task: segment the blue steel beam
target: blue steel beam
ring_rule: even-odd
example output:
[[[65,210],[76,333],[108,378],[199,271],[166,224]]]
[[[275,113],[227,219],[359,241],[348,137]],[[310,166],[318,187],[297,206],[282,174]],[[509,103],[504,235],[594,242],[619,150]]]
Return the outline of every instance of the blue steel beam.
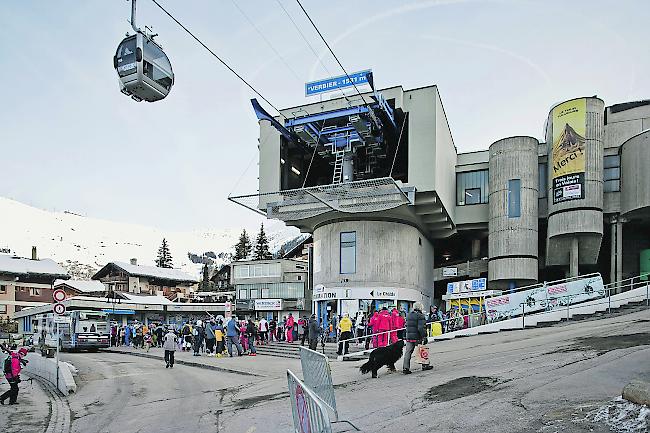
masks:
[[[289,127],[308,123],[317,122],[322,122],[323,120],[342,117],[346,117],[355,114],[367,113],[369,110],[369,108],[365,106],[356,106],[358,107],[353,107],[335,111],[321,113],[307,116],[294,119],[289,119],[285,121],[285,126]]]

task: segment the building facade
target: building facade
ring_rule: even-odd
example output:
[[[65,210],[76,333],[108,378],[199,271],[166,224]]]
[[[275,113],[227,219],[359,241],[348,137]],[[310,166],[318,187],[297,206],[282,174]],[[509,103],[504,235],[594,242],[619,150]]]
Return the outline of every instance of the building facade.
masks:
[[[37,259],[35,249],[31,259],[8,255],[0,254],[0,318],[13,318],[15,313],[24,308],[33,307],[53,303],[52,295],[54,282],[58,279],[69,279],[70,277],[63,268],[51,259]]]
[[[235,313],[240,317],[260,317],[280,319],[290,313],[295,317],[310,314],[311,306],[311,294],[307,287],[308,275],[308,262],[290,259],[274,259],[272,260],[250,261],[238,261],[231,263],[231,280],[236,292]]]
[[[606,281],[616,281],[650,270],[650,100],[606,106],[597,96],[570,99],[550,109],[540,139],[533,136],[508,137],[486,144],[484,152],[457,153],[437,86],[409,90],[394,87],[356,97],[338,98],[284,110],[274,119],[256,105],[260,128],[259,194],[230,198],[235,202],[313,234],[313,304],[320,317],[392,306],[407,308],[416,301],[439,303],[451,282],[487,279],[481,290],[501,290],[598,271]]]
[[[177,269],[138,265],[136,259],[131,259],[130,263],[118,262],[111,262],[107,264],[94,275],[91,279],[100,281],[105,285],[107,292],[125,292],[134,294],[153,295],[163,296],[172,301],[186,302],[190,299],[190,295],[196,291],[199,280]]]

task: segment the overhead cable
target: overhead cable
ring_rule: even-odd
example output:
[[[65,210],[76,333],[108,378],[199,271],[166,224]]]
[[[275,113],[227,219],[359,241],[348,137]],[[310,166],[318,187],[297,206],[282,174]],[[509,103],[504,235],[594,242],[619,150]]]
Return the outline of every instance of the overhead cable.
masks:
[[[301,0],[296,0],[298,4],[314,28],[330,52],[337,62],[340,67],[343,71],[348,79],[352,84],[354,88],[361,98],[365,106],[366,105],[366,101],[356,85],[334,52],[331,47],[318,28],[300,1]]]
[[[273,104],[256,89],[227,63],[196,36],[176,18],[169,12],[156,0],[150,0],[155,4],[178,25],[204,48],[214,57],[256,94],[283,117],[286,118],[274,104]]]

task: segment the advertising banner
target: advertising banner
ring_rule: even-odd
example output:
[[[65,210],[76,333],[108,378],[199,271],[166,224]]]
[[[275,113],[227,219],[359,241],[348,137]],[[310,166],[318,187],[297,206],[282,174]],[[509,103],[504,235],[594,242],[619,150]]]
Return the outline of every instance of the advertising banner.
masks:
[[[552,109],[552,122],[551,177],[553,188],[553,203],[556,204],[565,201],[585,198],[584,186],[585,171],[586,129],[586,99],[582,98],[565,102]]]
[[[447,294],[457,293],[461,293],[475,291],[483,291],[487,289],[487,282],[486,278],[479,278],[475,279],[463,281],[447,283]]]
[[[255,299],[254,303],[254,307],[256,311],[278,311],[282,310],[282,299]]]
[[[525,305],[525,314],[547,310],[551,310],[584,301],[601,297],[606,295],[601,275],[591,277],[547,286],[541,285],[530,289],[486,299],[485,308],[491,321],[504,319],[522,314],[522,305]]]

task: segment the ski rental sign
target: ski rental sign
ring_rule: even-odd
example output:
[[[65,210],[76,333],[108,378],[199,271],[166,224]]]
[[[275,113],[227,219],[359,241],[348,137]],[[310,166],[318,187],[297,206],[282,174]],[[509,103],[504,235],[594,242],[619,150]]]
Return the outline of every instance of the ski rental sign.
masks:
[[[554,309],[605,296],[605,291],[603,281],[599,273],[583,278],[564,282],[539,285],[526,290],[485,299],[485,309],[490,320],[499,320],[521,315],[523,305],[525,313],[530,313]]]
[[[349,74],[349,77],[346,75],[328,78],[316,81],[305,83],[305,96],[311,96],[323,93],[334,91],[338,89],[367,84],[371,85],[372,70],[365,70],[357,72]]]

